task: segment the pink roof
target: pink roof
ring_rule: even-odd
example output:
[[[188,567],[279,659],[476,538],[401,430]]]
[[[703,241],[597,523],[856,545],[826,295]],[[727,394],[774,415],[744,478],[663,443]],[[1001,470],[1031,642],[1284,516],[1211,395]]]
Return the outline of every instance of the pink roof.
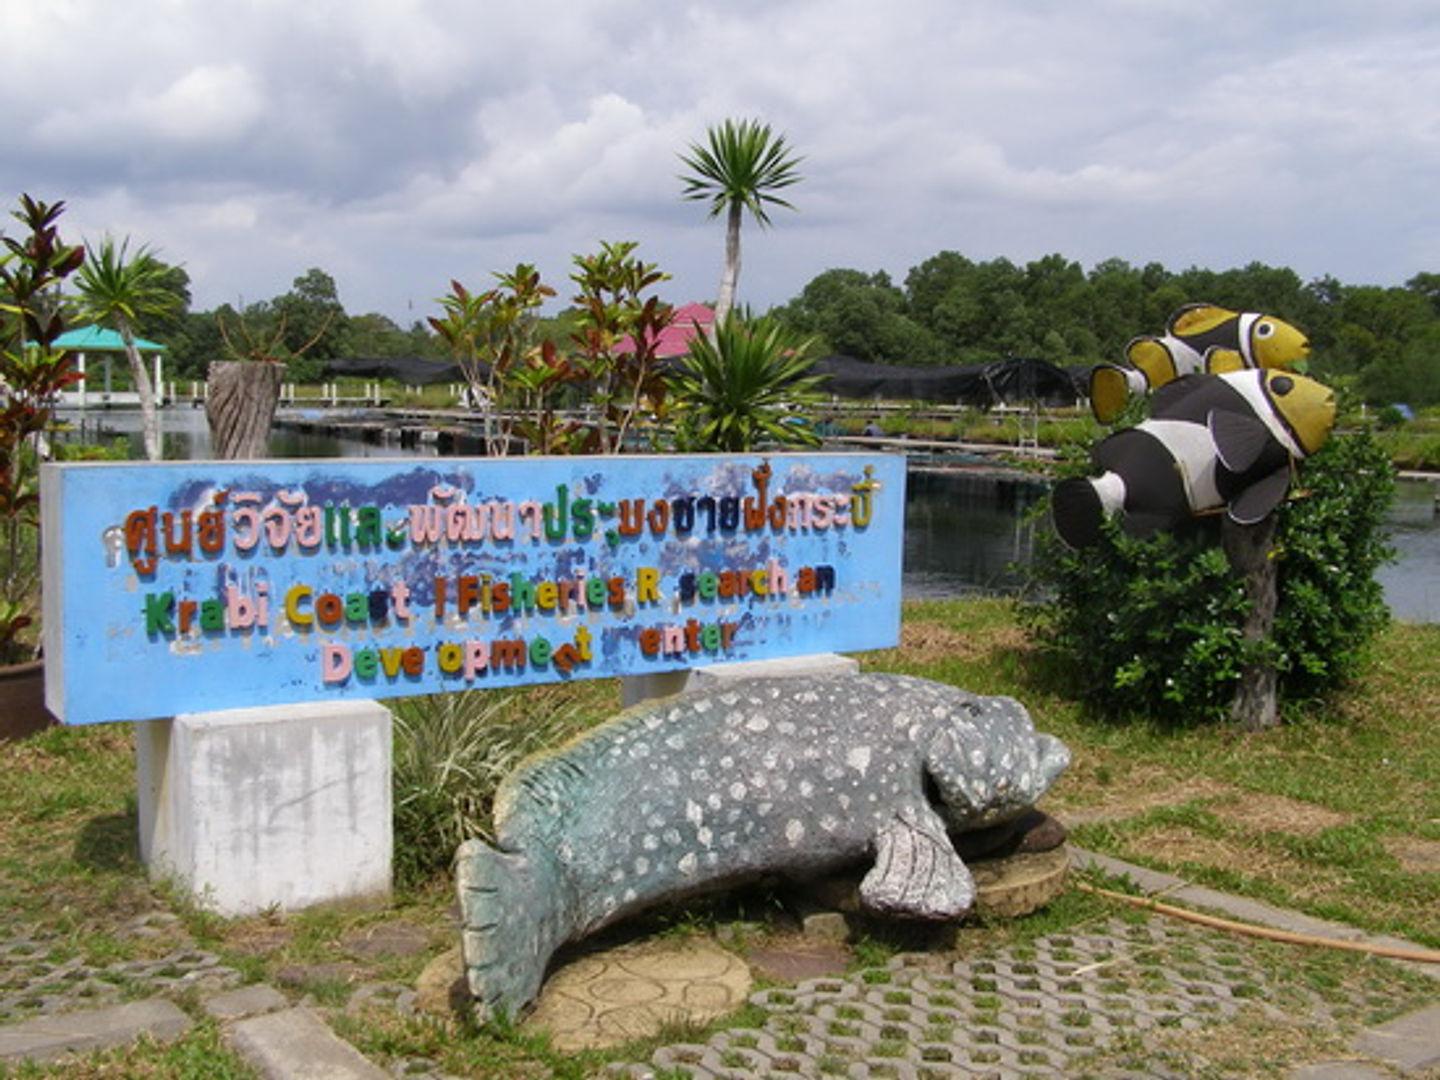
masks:
[[[656,352],[657,357],[664,359],[685,355],[688,351],[690,342],[696,334],[709,328],[715,322],[712,308],[700,303],[691,303],[676,309],[672,322],[659,334]],[[633,351],[633,340],[627,336],[618,342],[617,351]]]

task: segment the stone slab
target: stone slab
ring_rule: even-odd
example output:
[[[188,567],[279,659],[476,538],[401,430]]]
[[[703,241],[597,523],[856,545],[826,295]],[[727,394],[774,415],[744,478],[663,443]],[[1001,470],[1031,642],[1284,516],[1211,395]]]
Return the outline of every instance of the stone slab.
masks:
[[[141,856],[154,878],[170,878],[205,908],[227,917],[272,909],[292,910],[330,901],[383,900],[389,896],[393,845],[391,813],[391,716],[377,701],[341,701],[188,714],[136,725]]]
[[[310,1008],[298,1007],[240,1021],[228,1030],[226,1039],[232,1049],[266,1080],[386,1080],[388,1073],[369,1061],[354,1048],[342,1040]]]
[[[1295,1070],[1289,1075],[1289,1080],[1393,1080],[1393,1073],[1363,1062],[1338,1060],[1310,1064]]]
[[[456,945],[430,961],[422,971],[416,982],[416,1009],[436,1016],[447,1017],[458,1016],[465,1012],[471,1001],[467,982],[464,973],[460,946]]]
[[[548,980],[525,1027],[549,1030],[554,1047],[565,1052],[614,1046],[634,1039],[654,1036],[668,1025],[705,1023],[743,1005],[751,988],[751,975],[743,961],[708,940],[676,940],[662,938],[589,954],[557,970]]]
[[[1168,893],[1185,886],[1186,882],[1178,877],[1131,864],[1118,859],[1071,846],[1071,864],[1078,869],[1095,869],[1115,877],[1128,877],[1146,894]]]
[[[1440,1003],[1399,1017],[1385,1024],[1365,1030],[1357,1038],[1353,1046],[1357,1052],[1392,1063],[1407,1073],[1440,1067]]]
[[[160,997],[103,1008],[63,1013],[37,1017],[0,1028],[0,1063],[27,1060],[38,1062],[54,1061],[73,1053],[91,1051],[126,1045],[143,1035],[162,1041],[175,1038],[185,1033],[192,1025],[191,1019],[172,1003]]]
[[[824,677],[857,675],[860,671],[859,662],[855,658],[835,653],[821,653],[799,656],[711,665],[690,669],[686,690],[711,689],[732,682],[746,679],[807,676]]]
[[[283,993],[265,984],[253,984],[215,995],[203,1000],[200,1006],[208,1015],[220,1022],[229,1022],[286,1008],[289,1002]]]

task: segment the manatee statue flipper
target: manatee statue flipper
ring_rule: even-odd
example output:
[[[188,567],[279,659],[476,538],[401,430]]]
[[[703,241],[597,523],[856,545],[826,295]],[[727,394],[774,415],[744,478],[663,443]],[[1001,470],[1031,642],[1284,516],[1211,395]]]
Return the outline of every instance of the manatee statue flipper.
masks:
[[[568,934],[557,903],[558,883],[527,856],[501,852],[473,838],[460,845],[456,859],[457,889],[462,921],[462,952],[466,978],[475,1001],[477,1020],[485,1021],[502,1014],[515,1017],[537,997],[550,957]]]
[[[930,807],[920,808],[907,807],[879,831],[875,839],[876,861],[859,886],[862,905],[875,912],[918,919],[941,920],[957,918],[970,909],[976,896],[973,879],[951,844],[943,823]]]

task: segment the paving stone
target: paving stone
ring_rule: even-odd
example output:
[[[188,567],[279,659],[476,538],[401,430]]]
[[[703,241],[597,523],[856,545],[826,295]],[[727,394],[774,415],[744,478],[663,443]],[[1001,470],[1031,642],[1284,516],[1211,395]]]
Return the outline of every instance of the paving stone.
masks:
[[[554,1046],[565,1051],[612,1046],[636,1038],[654,1035],[669,1023],[703,1023],[740,1006],[751,986],[751,975],[742,961],[708,941],[672,941],[661,939],[592,953],[558,970],[548,979],[525,1027],[549,1030]]]
[[[274,988],[264,984],[255,984],[217,994],[202,1000],[201,1007],[210,1016],[220,1022],[228,1022],[278,1010],[287,1007],[289,1003],[285,995]]]
[[[843,974],[849,965],[852,955],[849,950],[837,944],[821,941],[809,941],[801,943],[779,943],[775,945],[751,950],[746,954],[746,961],[751,969],[777,982],[795,983],[810,979]]]
[[[418,956],[428,950],[431,936],[422,928],[406,922],[389,922],[373,925],[350,933],[342,939],[342,945],[353,955],[362,960],[381,960],[390,958]]]
[[[189,1017],[171,1002],[157,998],[103,1008],[38,1017],[0,1028],[0,1062],[27,1060],[39,1062],[53,1061],[69,1054],[125,1045],[143,1035],[162,1041],[179,1037],[193,1024]]]
[[[243,1020],[228,1029],[225,1037],[230,1046],[266,1080],[382,1080],[389,1075],[342,1040],[310,1008],[298,1007]]]
[[[850,928],[845,915],[838,911],[821,911],[805,915],[801,921],[802,932],[807,937],[819,941],[843,944],[850,938]]]
[[[1354,1061],[1327,1061],[1304,1066],[1290,1073],[1289,1080],[1393,1080],[1393,1075],[1389,1070],[1381,1069],[1367,1063]]]
[[[1404,1072],[1415,1072],[1440,1066],[1440,1003],[1399,1017],[1385,1024],[1365,1030],[1357,1038],[1354,1045],[1357,1052],[1395,1064]]]
[[[434,959],[424,968],[417,980],[415,1006],[420,1011],[442,1017],[456,1016],[465,1012],[470,1004],[469,992],[464,973],[460,947],[457,945]]]

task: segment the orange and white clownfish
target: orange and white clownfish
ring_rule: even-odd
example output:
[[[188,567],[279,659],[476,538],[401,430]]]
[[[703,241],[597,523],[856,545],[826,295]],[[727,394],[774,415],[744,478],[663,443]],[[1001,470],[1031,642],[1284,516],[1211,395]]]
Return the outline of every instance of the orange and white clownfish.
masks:
[[[1103,439],[1092,451],[1093,462],[1105,472],[1097,478],[1069,478],[1055,486],[1051,512],[1059,537],[1074,549],[1096,541],[1104,518],[1119,513],[1124,531],[1139,538],[1173,526],[1197,513],[1225,506],[1231,519],[1244,525],[1260,521],[1283,502],[1289,487],[1292,463],[1317,451],[1328,438],[1337,412],[1333,391],[1313,379],[1279,370],[1246,370],[1215,375],[1186,375],[1155,392],[1150,419]]]
[[[1091,371],[1090,394],[1093,413],[1103,423],[1114,422],[1133,395],[1154,391],[1180,377],[1197,373],[1217,374],[1253,368],[1294,370],[1306,359],[1310,346],[1304,334],[1293,326],[1273,316],[1255,313],[1238,313],[1206,302],[1185,305],[1170,316],[1164,336],[1145,335],[1130,340],[1124,353],[1128,366],[1101,364]]]

